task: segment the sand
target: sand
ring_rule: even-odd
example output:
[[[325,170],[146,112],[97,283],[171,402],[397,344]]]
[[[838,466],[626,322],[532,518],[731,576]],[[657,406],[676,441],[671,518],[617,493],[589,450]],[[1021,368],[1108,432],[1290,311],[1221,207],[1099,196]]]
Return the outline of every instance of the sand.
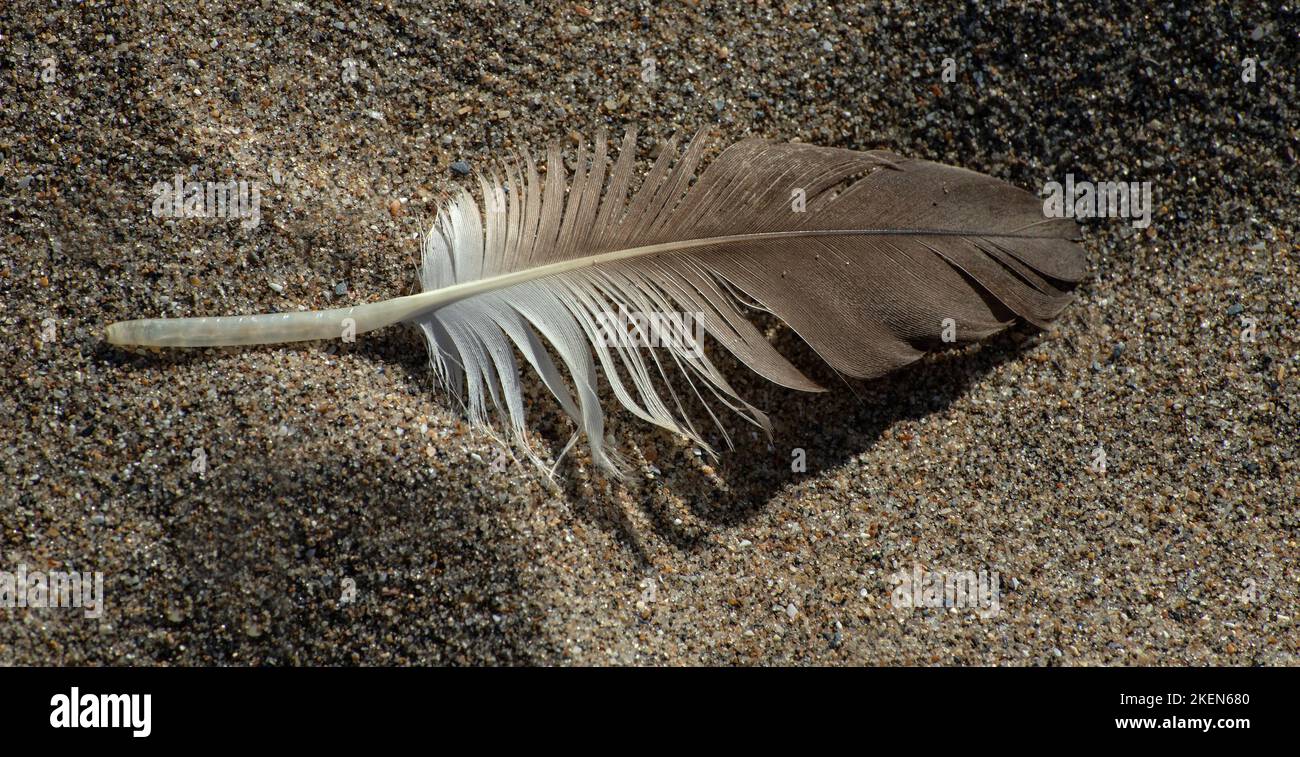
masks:
[[[684,664],[1295,665],[1300,658],[1297,441],[1298,305],[1296,11],[1242,2],[1195,10],[973,9],[960,2],[837,8],[832,3],[363,3],[143,4],[64,8],[18,0],[0,6],[0,214],[0,409],[0,568],[103,572],[106,607],[98,619],[72,608],[0,608],[0,664]],[[772,337],[832,393],[802,396],[734,371],[735,386],[774,418],[771,440],[734,425],[738,446],[714,462],[687,443],[622,414],[611,428],[639,469],[628,484],[604,478],[580,448],[560,466],[555,482],[502,456],[490,433],[469,428],[455,402],[434,392],[420,335],[400,327],[344,343],[179,352],[116,349],[101,341],[106,324],[124,318],[286,311],[371,301],[412,292],[419,234],[443,193],[500,154],[639,125],[644,152],[677,129],[711,128],[724,141],[752,134],[858,149],[882,148],[983,171],[1036,192],[1049,180],[1151,181],[1156,206],[1148,229],[1113,217],[1083,223],[1092,276],[1050,331],[1017,328],[976,349],[936,356],[882,380],[842,383],[782,329]],[[260,183],[260,220],[156,218],[153,187],[176,177]],[[996,572],[999,609],[894,607],[894,574]],[[553,456],[568,431],[537,380],[526,382],[536,433]]]

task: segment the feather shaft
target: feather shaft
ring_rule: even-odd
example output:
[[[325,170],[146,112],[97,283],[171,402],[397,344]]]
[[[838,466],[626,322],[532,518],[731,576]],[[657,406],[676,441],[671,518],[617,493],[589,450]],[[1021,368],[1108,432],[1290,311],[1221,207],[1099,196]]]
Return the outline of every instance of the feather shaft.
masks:
[[[787,238],[804,238],[830,236],[966,236],[984,238],[1052,238],[1048,236],[968,230],[884,229],[836,229],[765,232],[674,241],[608,252],[587,257],[566,260],[410,295],[352,307],[310,311],[233,316],[138,319],[111,323],[106,332],[106,340],[114,345],[182,348],[262,345],[339,338],[350,325],[356,335],[420,317],[437,309],[471,297],[522,283],[581,269],[642,256],[692,248]]]

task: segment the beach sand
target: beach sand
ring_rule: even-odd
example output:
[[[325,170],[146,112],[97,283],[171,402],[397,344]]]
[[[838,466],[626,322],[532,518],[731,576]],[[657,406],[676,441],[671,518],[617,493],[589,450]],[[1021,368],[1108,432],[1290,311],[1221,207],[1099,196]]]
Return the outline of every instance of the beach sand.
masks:
[[[1297,422],[1300,239],[1297,235],[1297,13],[1243,2],[1190,11],[996,9],[941,2],[849,9],[829,3],[406,3],[95,4],[75,9],[17,0],[0,6],[0,214],[0,568],[103,572],[105,610],[0,608],[0,664],[670,664],[1293,665],[1300,659]],[[1151,181],[1155,208],[1147,229],[1119,217],[1082,223],[1092,275],[1050,331],[1016,328],[975,349],[935,356],[881,380],[844,383],[779,326],[771,337],[832,392],[804,396],[732,370],[735,387],[773,418],[772,439],[732,423],[736,447],[714,461],[687,442],[619,413],[610,428],[638,469],[624,484],[601,475],[580,443],[548,482],[534,467],[503,457],[489,432],[469,428],[455,400],[434,392],[421,335],[403,326],[339,343],[190,351],[121,350],[103,342],[104,326],[119,319],[320,309],[413,292],[419,240],[443,194],[501,155],[633,124],[641,128],[643,157],[676,130],[712,129],[722,141],[753,135],[857,149],[883,148],[985,172],[1037,193],[1050,180]],[[259,220],[155,218],[153,186],[176,178],[259,183]],[[895,608],[893,575],[996,572],[1000,606],[987,618],[971,607]],[[571,432],[538,380],[525,381],[534,432],[553,456]]]

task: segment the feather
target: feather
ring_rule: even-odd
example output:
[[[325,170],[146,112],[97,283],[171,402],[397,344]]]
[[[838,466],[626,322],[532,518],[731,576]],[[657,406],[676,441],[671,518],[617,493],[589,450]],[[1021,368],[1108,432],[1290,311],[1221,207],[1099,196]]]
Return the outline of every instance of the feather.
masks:
[[[1029,193],[980,173],[881,151],[865,152],[754,139],[733,144],[701,170],[709,141],[699,134],[680,149],[675,137],[665,144],[635,193],[636,132],[629,129],[611,167],[603,130],[589,148],[581,145],[571,177],[556,144],[548,148],[544,180],[531,157],[507,161],[479,180],[483,205],[462,188],[440,209],[422,244],[421,293],[365,305],[321,311],[212,318],[153,319],[115,323],[106,332],[110,343],[183,347],[270,343],[339,337],[345,322],[361,333],[402,321],[417,324],[426,338],[437,383],[461,398],[473,423],[488,423],[494,413],[503,417],[512,437],[528,448],[517,354],[533,369],[588,440],[594,463],[619,475],[627,466],[606,439],[597,365],[619,403],[637,416],[710,448],[684,408],[683,401],[702,401],[715,425],[723,427],[712,408],[721,406],[768,430],[767,416],[737,395],[685,324],[697,329],[768,381],[803,391],[823,391],[771,346],[744,313],[758,307],[782,320],[835,370],[853,378],[875,377],[914,361],[944,341],[975,342],[1019,320],[1040,326],[1057,317],[1086,271],[1074,221],[1044,217],[1041,202]]]

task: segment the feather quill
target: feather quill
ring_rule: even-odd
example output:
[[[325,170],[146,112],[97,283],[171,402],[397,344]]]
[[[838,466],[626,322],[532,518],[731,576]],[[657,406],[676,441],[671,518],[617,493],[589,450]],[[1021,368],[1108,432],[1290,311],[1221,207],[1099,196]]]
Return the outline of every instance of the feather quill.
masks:
[[[675,137],[667,141],[635,193],[636,132],[629,129],[611,166],[604,131],[580,151],[571,177],[557,145],[548,147],[544,180],[531,157],[507,161],[479,180],[482,204],[462,188],[441,208],[422,242],[421,293],[358,306],[319,311],[208,318],[150,319],[113,323],[106,332],[113,344],[186,347],[263,344],[339,337],[346,322],[359,334],[399,322],[415,323],[425,334],[437,383],[462,398],[472,423],[487,424],[494,411],[504,417],[511,436],[528,449],[517,355],[522,356],[587,438],[594,463],[618,475],[627,465],[606,439],[597,365],[619,403],[638,417],[708,446],[667,377],[673,374],[708,409],[720,404],[760,427],[769,428],[765,414],[740,398],[694,340],[669,338],[648,349],[643,321],[611,329],[612,314],[692,314],[705,334],[758,374],[782,386],[805,391],[823,391],[771,346],[743,312],[752,306],[778,316],[837,371],[851,377],[872,378],[909,363],[939,345],[946,325],[961,343],[982,339],[1019,319],[1040,326],[1057,317],[1086,271],[1074,221],[1044,217],[1041,202],[1030,193],[977,172],[879,151],[866,152],[755,139],[736,142],[701,170],[709,141],[700,133],[681,149]]]

